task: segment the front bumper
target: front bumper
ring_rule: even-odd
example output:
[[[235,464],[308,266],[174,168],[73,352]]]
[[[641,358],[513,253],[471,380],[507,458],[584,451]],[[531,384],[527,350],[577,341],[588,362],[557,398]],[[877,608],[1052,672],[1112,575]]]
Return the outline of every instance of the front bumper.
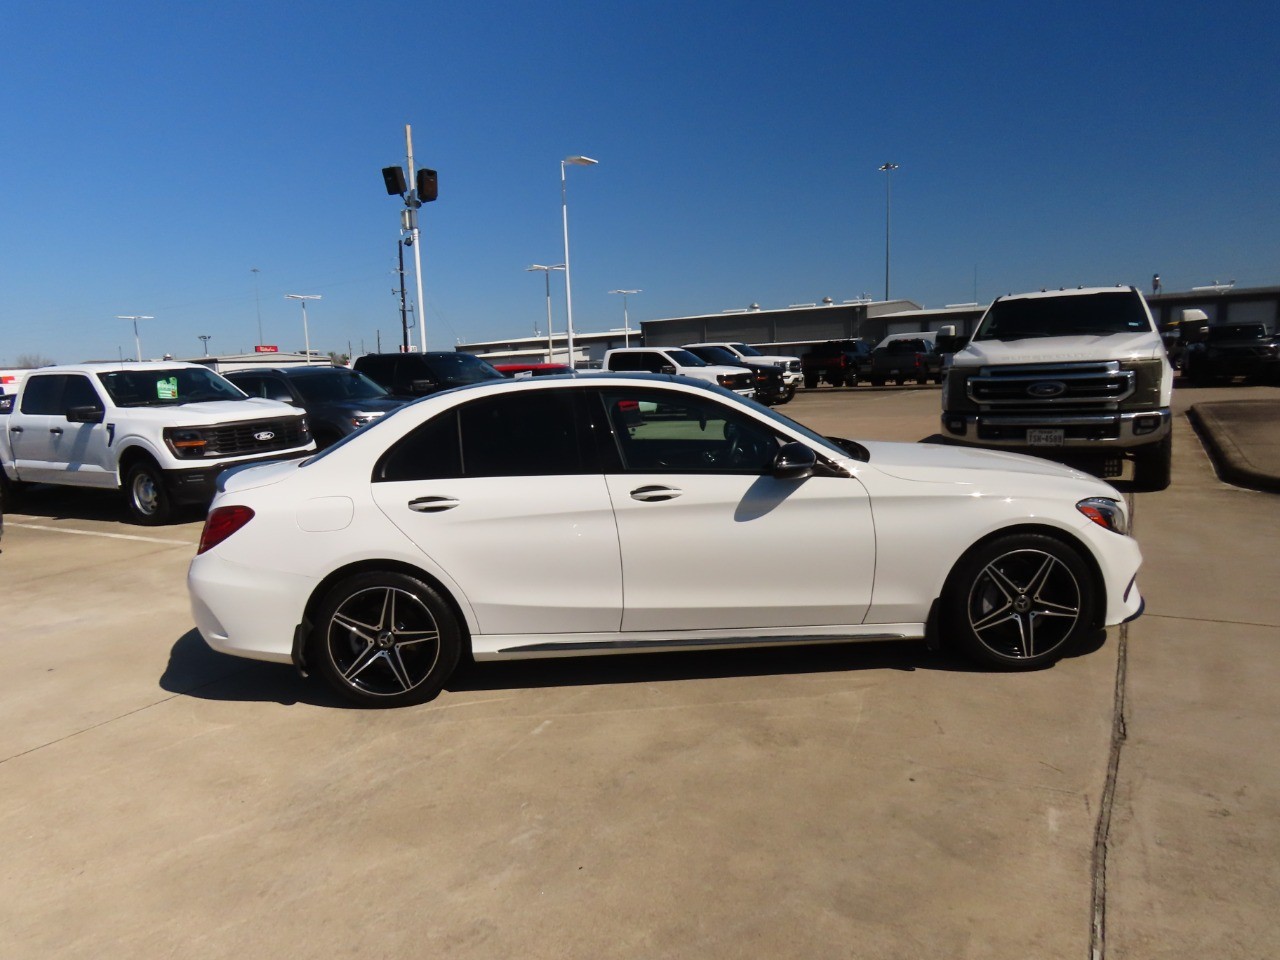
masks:
[[[955,441],[988,447],[1049,452],[1066,448],[1076,450],[1123,451],[1163,440],[1171,431],[1171,413],[1168,409],[1131,412],[1069,413],[1046,414],[1037,412],[979,413],[943,413],[941,419],[943,435]],[[1061,443],[1039,444],[1029,441],[1029,431],[1062,429]]]

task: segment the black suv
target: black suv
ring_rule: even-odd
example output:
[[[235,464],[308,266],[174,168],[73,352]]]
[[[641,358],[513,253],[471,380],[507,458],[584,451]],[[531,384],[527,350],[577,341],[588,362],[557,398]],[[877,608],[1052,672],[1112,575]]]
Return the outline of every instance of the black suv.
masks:
[[[391,398],[386,391],[363,375],[346,368],[327,365],[313,365],[227,372],[224,376],[250,396],[278,400],[303,408],[306,412],[318,447],[324,448],[369,422],[404,404],[405,400]]]
[[[423,353],[395,353],[367,354],[354,360],[354,369],[384,388],[395,398],[412,399],[455,387],[490,380],[504,380],[503,375],[487,362],[473,355],[459,352],[431,351]]]
[[[1182,372],[1194,382],[1204,384],[1240,376],[1262,380],[1275,380],[1280,373],[1280,338],[1270,335],[1263,323],[1230,323],[1216,326],[1210,326],[1204,339],[1187,346],[1182,361]]]

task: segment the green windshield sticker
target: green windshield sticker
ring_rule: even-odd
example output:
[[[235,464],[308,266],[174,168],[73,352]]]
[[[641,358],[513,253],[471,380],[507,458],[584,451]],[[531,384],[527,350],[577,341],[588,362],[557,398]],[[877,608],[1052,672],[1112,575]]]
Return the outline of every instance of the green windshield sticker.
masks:
[[[178,395],[178,385],[176,376],[157,381],[157,398],[163,400],[168,400],[177,399]]]

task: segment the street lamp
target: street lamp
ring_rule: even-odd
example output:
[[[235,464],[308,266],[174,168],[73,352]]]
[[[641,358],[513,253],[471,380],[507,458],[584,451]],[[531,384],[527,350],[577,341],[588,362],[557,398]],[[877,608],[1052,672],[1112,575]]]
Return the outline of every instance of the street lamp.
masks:
[[[568,365],[574,368],[574,337],[572,311],[568,226],[567,218],[566,165],[577,165],[588,166],[598,164],[597,160],[583,156],[568,156],[561,161],[562,213],[564,240],[564,264],[566,295],[567,335]]]
[[[630,295],[638,294],[644,291],[637,289],[631,289],[629,290],[619,289],[609,291],[610,294],[619,294],[623,296],[624,314],[624,340],[625,346],[629,347],[629,321],[627,309],[627,297]]]
[[[890,199],[891,195],[890,191],[891,173],[899,168],[899,164],[886,162],[877,169],[886,173],[886,255],[885,278],[885,301],[889,301],[890,277]]]
[[[297,300],[301,303],[304,328],[304,335],[306,355],[306,363],[311,364],[311,352],[309,342],[309,331],[307,317],[307,309],[306,305],[307,301],[314,301],[322,299],[321,295],[301,295],[292,294],[285,295],[285,299]]]
[[[259,281],[258,276],[260,272],[259,268],[254,267],[250,269],[254,276],[255,296],[255,304],[257,316],[258,328],[258,345],[262,346],[264,342],[263,337],[259,290]]]
[[[140,346],[140,341],[138,333],[137,321],[154,319],[154,316],[135,315],[137,316],[117,316],[117,319],[128,320],[133,321],[133,330],[135,338],[135,344],[136,360],[141,362],[142,358]]]
[[[558,270],[562,271],[566,269],[566,264],[550,265],[533,264],[526,268],[526,272],[539,271],[544,272],[546,292],[547,328],[548,346],[548,362],[552,362],[554,353],[552,329],[551,297],[549,283],[549,273]]]
[[[204,356],[209,356],[207,343],[211,339],[211,335],[198,335],[198,339],[202,341]]]

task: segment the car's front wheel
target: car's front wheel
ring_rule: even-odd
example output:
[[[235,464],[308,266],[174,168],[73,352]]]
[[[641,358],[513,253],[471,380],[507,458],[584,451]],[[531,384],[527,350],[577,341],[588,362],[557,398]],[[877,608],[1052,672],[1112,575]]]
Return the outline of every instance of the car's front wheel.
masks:
[[[164,524],[170,520],[173,514],[173,504],[165,485],[163,473],[154,462],[144,459],[133,463],[126,472],[124,487],[128,515],[132,522],[142,525],[152,526]]]
[[[351,701],[366,707],[392,707],[422,703],[437,696],[457,666],[462,645],[460,624],[450,607],[434,588],[410,575],[393,571],[356,574],[335,584],[324,597],[315,619],[310,660],[333,689]]]
[[[962,649],[983,665],[1005,670],[1030,670],[1053,662],[1070,649],[1091,626],[1096,601],[1091,573],[1076,549],[1056,539],[1038,534],[1009,534],[984,543],[964,556],[951,575],[943,598],[944,624]]]

